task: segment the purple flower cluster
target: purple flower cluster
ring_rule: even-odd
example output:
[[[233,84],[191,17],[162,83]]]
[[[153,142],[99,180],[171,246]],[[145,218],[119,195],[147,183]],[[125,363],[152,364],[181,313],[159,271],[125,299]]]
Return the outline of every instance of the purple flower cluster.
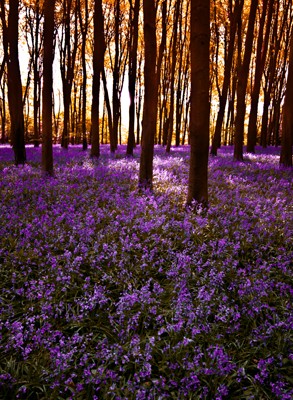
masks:
[[[137,188],[139,161],[139,147],[132,159],[125,157],[125,147],[121,145],[115,157],[109,155],[109,146],[102,146],[101,158],[96,163],[77,146],[65,151],[56,145],[54,149],[55,178],[43,179],[40,168],[41,150],[27,147],[28,165],[18,168],[11,165],[12,151],[7,147],[0,147],[0,175],[1,206],[0,239],[0,397],[6,398],[123,399],[237,399],[241,398],[292,399],[293,353],[293,246],[292,171],[278,168],[278,149],[257,150],[257,155],[247,155],[244,163],[232,162],[232,147],[220,149],[218,157],[209,160],[210,207],[195,214],[185,210],[189,155],[189,147],[173,148],[169,155],[160,147],[155,147],[154,168],[154,192],[140,193]]]

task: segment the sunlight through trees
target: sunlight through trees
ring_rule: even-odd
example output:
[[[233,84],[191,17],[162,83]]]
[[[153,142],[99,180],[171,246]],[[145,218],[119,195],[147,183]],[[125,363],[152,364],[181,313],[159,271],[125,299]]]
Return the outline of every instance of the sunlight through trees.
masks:
[[[135,146],[148,139],[143,138],[146,124],[150,124],[153,138],[150,142],[164,146],[168,153],[172,146],[191,143],[192,110],[191,11],[190,1],[184,0],[159,0],[156,4],[155,26],[156,56],[148,59],[148,40],[145,35],[145,18],[142,0],[104,0],[100,2],[97,13],[97,2],[93,0],[56,0],[54,38],[55,59],[53,73],[52,140],[66,149],[71,145],[82,143],[84,151],[90,143],[93,157],[99,157],[99,143],[110,143],[112,154],[116,152],[118,144],[127,143],[127,154],[132,157]],[[243,161],[245,151],[253,153],[255,146],[281,145],[290,147],[289,140],[283,140],[284,126],[283,110],[288,75],[289,51],[293,17],[292,1],[265,0],[261,2],[246,0],[212,0],[210,5],[209,77],[210,135],[211,155],[217,155],[217,150],[223,145],[234,145],[234,160]],[[44,1],[0,0],[0,28],[2,33],[0,53],[0,127],[2,144],[9,141],[15,150],[15,164],[23,164],[26,159],[24,145],[30,143],[37,147],[44,139],[41,106],[44,81]],[[143,116],[155,105],[155,121],[147,121]],[[146,66],[150,61],[156,77],[150,75]],[[147,96],[150,79],[153,92]]]

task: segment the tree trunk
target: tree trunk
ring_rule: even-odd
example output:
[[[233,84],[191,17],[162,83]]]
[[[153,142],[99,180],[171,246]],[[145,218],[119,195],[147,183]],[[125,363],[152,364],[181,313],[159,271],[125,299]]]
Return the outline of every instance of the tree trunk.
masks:
[[[86,117],[87,95],[87,77],[86,54],[86,45],[88,30],[88,21],[89,15],[88,4],[88,0],[85,0],[84,6],[85,8],[85,12],[84,19],[81,10],[81,2],[82,1],[78,0],[78,8],[79,22],[81,29],[82,39],[81,52],[82,74],[82,87],[81,91],[82,99],[82,104],[81,109],[82,119],[81,123],[82,127],[82,141],[83,151],[87,150],[87,142],[86,121]]]
[[[95,0],[94,15],[94,41],[93,64],[93,75],[92,98],[91,130],[92,143],[91,152],[91,157],[96,157],[97,159],[100,155],[100,141],[99,134],[100,128],[99,117],[100,95],[100,80],[104,65],[105,40],[104,39],[104,19],[102,5],[102,0]]]
[[[74,76],[76,56],[78,45],[78,32],[77,21],[78,17],[77,12],[77,6],[75,3],[74,18],[74,23],[73,46],[72,45],[72,41],[71,22],[72,16],[71,12],[72,6],[72,0],[66,0],[63,2],[64,8],[64,22],[63,20],[64,28],[64,32],[62,32],[62,42],[64,41],[63,48],[60,49],[60,64],[63,92],[64,117],[62,139],[61,145],[66,149],[68,148],[70,131],[70,116],[71,94]]]
[[[286,89],[285,99],[283,109],[282,135],[281,150],[280,161],[280,165],[284,167],[292,167],[292,156],[293,134],[293,33],[291,33],[290,52],[288,75]]]
[[[5,144],[7,140],[6,133],[6,114],[7,116],[6,107],[6,87],[5,89],[6,83],[6,74],[4,75],[3,86],[2,85],[1,90],[2,97],[0,101],[0,106],[1,126],[1,138],[0,140],[1,144]],[[0,81],[1,83],[1,78]]]
[[[119,93],[119,75],[120,71],[119,64],[120,48],[119,44],[120,26],[120,0],[115,0],[115,57],[113,73],[113,88],[112,95],[113,117],[113,146],[111,146],[111,152],[116,151],[118,143],[118,130],[120,114],[119,113],[120,106]]]
[[[138,100],[137,102],[136,113],[136,126],[137,124],[136,133],[136,145],[139,145],[140,141],[141,121],[141,115],[142,95],[142,86],[141,81],[142,71],[141,73],[142,65],[142,58],[141,54],[139,58],[138,69],[138,82],[137,94],[136,96]]]
[[[209,119],[210,115],[209,94],[209,54],[210,32],[210,1],[202,0],[192,0],[191,3],[191,104],[190,127],[190,134],[191,146],[187,201],[187,205],[191,206],[194,201],[199,204],[206,207],[208,203],[208,164],[209,142]]]
[[[267,54],[269,38],[272,17],[273,7],[274,0],[270,0],[268,10],[267,9],[267,4],[269,0],[264,0],[263,5],[262,15],[259,26],[258,33],[257,53],[256,58],[256,64],[255,71],[254,84],[251,96],[251,105],[249,121],[248,129],[247,148],[247,152],[253,153],[255,152],[255,148],[257,136],[257,121],[258,109],[259,97],[261,85],[261,80],[264,69],[265,62]],[[263,39],[263,33],[265,22],[266,18],[266,25],[265,36]]]
[[[244,129],[244,124],[246,109],[246,94],[249,71],[249,67],[251,58],[253,41],[254,33],[254,28],[257,8],[258,6],[258,0],[254,0],[251,2],[250,11],[248,25],[245,44],[244,55],[243,61],[239,71],[237,89],[237,109],[235,123],[235,132],[234,155],[234,160],[241,161],[243,160],[243,151]]]
[[[144,26],[145,59],[144,73],[145,91],[144,99],[143,120],[142,144],[139,175],[139,188],[152,189],[153,173],[153,163],[154,141],[156,130],[157,100],[158,95],[157,91],[156,50],[157,45],[156,40],[156,15],[155,0],[143,0]]]
[[[35,9],[35,19],[31,23],[35,25],[34,33],[34,37],[31,38],[34,42],[33,59],[33,123],[34,135],[33,137],[34,147],[38,147],[40,142],[40,121],[39,117],[40,113],[40,94],[41,90],[40,71],[40,23],[42,16],[40,10],[40,4],[39,0],[36,0]]]
[[[53,67],[54,51],[54,18],[55,0],[45,0],[44,5],[44,53],[43,66],[44,70],[43,79],[43,86],[42,99],[43,103],[42,110],[42,168],[45,174],[53,177],[53,160],[52,137],[52,105],[53,83],[53,75],[52,71]]]
[[[274,18],[272,22],[272,32],[270,35],[270,47],[269,52],[270,56],[266,73],[265,74],[264,100],[261,131],[261,144],[264,148],[267,147],[268,141],[268,135],[269,109],[271,102],[276,81],[276,72],[278,68],[278,59],[280,54],[281,46],[285,29],[288,25],[289,10],[291,7],[289,2],[285,3],[282,12],[280,2],[275,2]],[[285,59],[284,55],[282,53],[282,58]]]
[[[159,126],[158,139],[158,143],[161,144],[162,138],[162,124],[163,110],[163,106],[165,99],[162,100],[162,94],[164,90],[160,77],[163,58],[165,51],[166,47],[167,35],[167,0],[162,1],[161,10],[161,19],[162,23],[161,28],[161,40],[159,48],[157,64],[158,78],[158,88],[159,100],[158,98],[159,104]]]
[[[180,0],[176,0],[175,9],[175,13],[173,21],[173,33],[172,54],[171,52],[172,58],[171,68],[170,87],[170,110],[169,117],[170,119],[168,135],[166,150],[166,152],[170,152],[173,135],[174,125],[174,106],[175,84],[175,70],[177,58],[177,43],[178,29],[178,25],[180,6]]]
[[[131,14],[130,23],[130,32],[129,55],[129,95],[130,99],[129,112],[129,127],[127,149],[127,155],[133,155],[133,150],[135,146],[135,136],[134,132],[135,116],[135,88],[136,84],[137,64],[137,58],[138,36],[138,24],[139,14],[140,0],[135,0],[134,10],[132,4],[132,0],[130,0],[130,16]]]
[[[219,99],[219,109],[216,122],[216,126],[214,136],[212,141],[211,154],[213,155],[217,155],[217,150],[221,144],[221,134],[227,100],[228,91],[230,82],[231,73],[234,51],[235,43],[235,39],[237,28],[238,22],[241,18],[244,0],[238,1],[235,4],[234,11],[232,17],[230,31],[230,36],[229,41],[227,58],[225,63],[224,72],[224,78],[221,95]]]
[[[8,27],[3,26],[3,43],[5,40],[8,45],[8,57],[6,57],[8,74],[8,98],[11,126],[11,141],[14,153],[15,163],[17,165],[26,163],[26,155],[24,133],[24,116],[23,112],[22,89],[21,76],[20,72],[18,48],[18,12],[19,0],[10,0],[9,4]],[[2,10],[2,15],[4,12],[4,5],[1,4]],[[4,37],[6,33],[7,39]]]
[[[182,33],[183,13],[182,8],[182,1],[181,6],[179,26],[179,36],[180,40],[179,55],[179,65],[177,71],[178,75],[177,82],[176,107],[175,116],[176,114],[175,131],[175,144],[177,148],[180,144],[182,128],[183,106],[186,93],[186,80],[188,69],[188,60],[189,50],[187,54],[185,48],[188,48],[187,41],[187,28],[188,24],[185,23],[184,33],[182,37]],[[186,9],[186,21],[188,20],[189,6],[188,2]]]

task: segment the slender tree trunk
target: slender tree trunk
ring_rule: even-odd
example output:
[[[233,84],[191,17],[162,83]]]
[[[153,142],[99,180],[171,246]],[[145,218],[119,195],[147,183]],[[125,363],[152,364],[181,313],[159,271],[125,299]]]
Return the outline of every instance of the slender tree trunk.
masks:
[[[293,135],[293,33],[291,33],[290,52],[290,56],[288,74],[286,89],[285,99],[283,109],[282,133],[281,150],[280,161],[280,165],[284,167],[292,167],[292,157]]]
[[[4,144],[6,143],[6,94],[5,85],[5,81],[4,79],[3,86],[1,87],[2,97],[0,105],[1,123],[1,143]]]
[[[119,110],[119,69],[119,64],[120,48],[119,44],[120,26],[120,0],[115,0],[115,57],[113,73],[113,89],[112,94],[113,116],[113,136],[114,148],[115,149],[111,148],[111,152],[116,151],[118,143],[118,135],[119,117],[120,119]]]
[[[141,70],[142,60],[142,56],[140,56],[138,66],[138,81],[137,96],[138,102],[137,100],[136,115],[136,126],[137,124],[136,133],[136,145],[139,145],[140,141],[141,121],[141,115],[142,95],[142,91],[141,74],[142,76]]]
[[[185,25],[184,32],[182,36],[183,13],[182,8],[183,3],[181,2],[180,14],[179,27],[179,41],[180,45],[179,50],[179,63],[177,71],[178,76],[177,81],[176,106],[175,115],[176,115],[175,130],[175,145],[177,148],[180,144],[180,138],[182,130],[182,124],[183,108],[185,93],[186,69],[187,61],[186,57],[183,61],[184,51],[188,46],[187,43],[187,22]],[[186,20],[188,19],[187,17],[189,9],[189,2],[186,9]],[[185,60],[185,66],[184,64]]]
[[[224,118],[228,92],[230,81],[231,72],[233,60],[234,51],[235,43],[235,39],[237,28],[238,23],[241,18],[244,0],[239,0],[235,2],[234,11],[232,17],[230,31],[230,35],[228,47],[228,51],[227,58],[225,63],[224,72],[224,79],[223,83],[222,92],[219,99],[219,109],[216,122],[216,126],[214,136],[212,141],[211,154],[213,155],[217,155],[217,150],[221,144],[221,134]]]
[[[191,0],[191,104],[190,127],[190,136],[191,146],[187,201],[187,205],[191,205],[194,201],[206,207],[208,203],[208,164],[209,142],[209,119],[210,115],[209,94],[209,55],[210,33],[210,1],[204,0]]]
[[[283,102],[285,95],[284,91],[284,87],[287,87],[285,82],[287,77],[287,63],[284,63],[281,70],[279,74],[278,84],[275,87],[275,92],[273,102],[273,108],[272,106],[273,116],[271,134],[271,144],[277,146],[281,144],[280,138],[281,112],[281,105]],[[288,60],[288,55],[290,51],[291,40],[289,36],[289,43],[285,47],[283,54],[284,54],[284,60]],[[285,41],[287,44],[287,37]],[[288,33],[291,31],[289,28]]]
[[[237,110],[235,122],[235,132],[234,155],[234,159],[238,161],[243,161],[243,151],[244,129],[244,124],[246,109],[246,99],[245,101],[246,94],[249,71],[249,67],[251,58],[253,42],[254,28],[257,8],[258,6],[258,0],[253,0],[251,4],[248,25],[246,36],[244,56],[242,65],[241,65],[238,77],[237,92]]]
[[[24,133],[24,117],[23,110],[22,87],[19,62],[18,45],[18,12],[19,0],[10,0],[9,3],[8,28],[6,25],[5,19],[2,18],[3,39],[4,49],[7,54],[6,58],[8,74],[8,99],[10,116],[11,134],[11,143],[13,148],[15,161],[15,165],[24,164],[26,161],[26,155]],[[2,17],[4,14],[4,2],[1,2]]]
[[[162,80],[160,83],[162,87],[162,93],[163,101],[162,99],[163,115],[163,146],[167,146],[170,121],[170,113],[168,107],[168,95],[170,86],[169,71],[169,57],[166,55],[164,59],[164,66],[163,68],[164,72]]]
[[[81,29],[82,36],[81,53],[82,71],[83,77],[81,93],[82,99],[81,111],[82,117],[81,115],[82,121],[81,120],[82,128],[82,142],[83,150],[86,151],[88,146],[87,141],[86,117],[87,95],[87,77],[86,54],[86,45],[88,30],[88,21],[89,15],[88,4],[88,0],[84,0],[84,4],[85,12],[84,19],[81,10],[81,2],[82,1],[78,0],[78,8],[79,22]]]
[[[54,18],[55,0],[45,0],[44,5],[44,57],[43,64],[44,62],[43,88],[42,99],[43,103],[42,108],[42,168],[45,174],[52,176],[54,172],[53,167],[52,131],[52,125],[53,79],[53,73],[54,45]]]
[[[110,149],[111,153],[115,152],[115,144],[113,132],[113,121],[111,108],[109,95],[107,85],[105,70],[104,66],[102,72],[102,77],[104,90],[104,94],[106,106],[108,117],[108,125],[110,140]]]
[[[249,121],[248,129],[247,148],[247,152],[253,153],[255,152],[255,148],[257,136],[257,121],[258,109],[259,97],[261,85],[261,80],[264,69],[265,61],[266,60],[271,24],[274,0],[268,0],[264,0],[262,14],[259,26],[258,35],[256,62],[254,84],[251,96],[251,105]],[[265,36],[263,39],[263,32],[265,23],[265,19],[267,20],[266,25]],[[268,11],[267,9],[267,5],[268,1],[269,1]]]
[[[135,119],[135,92],[137,69],[137,59],[138,37],[138,24],[139,14],[140,0],[135,0],[134,9],[132,4],[132,0],[130,0],[130,37],[129,60],[129,95],[130,99],[129,112],[129,127],[127,149],[127,155],[133,155],[133,150],[135,146],[135,135],[134,131]]]
[[[100,129],[99,116],[100,94],[100,80],[104,65],[105,40],[104,37],[104,19],[102,5],[102,0],[95,0],[94,17],[94,42],[93,65],[93,80],[92,95],[93,93],[92,102],[91,129],[92,141],[91,153],[91,157],[96,157],[97,159],[100,155],[100,137],[99,133]]]
[[[180,0],[176,0],[175,9],[175,13],[173,23],[173,31],[172,56],[171,70],[170,85],[170,108],[169,119],[170,117],[168,136],[166,150],[166,152],[170,152],[173,135],[174,125],[174,107],[175,85],[175,70],[177,58],[177,43],[178,29],[178,25],[180,6]]]
[[[105,102],[104,100],[103,106],[102,123],[101,140],[101,144],[103,144],[107,143],[107,137],[105,137],[105,130],[106,132],[105,125],[105,119],[106,109]]]
[[[267,137],[268,125],[269,115],[268,117],[269,111],[269,107],[271,99],[270,98],[270,93],[267,85],[265,85],[266,87],[264,91],[263,111],[262,117],[261,128],[261,135],[260,142],[262,147],[265,148],[267,147]]]
[[[267,147],[268,139],[269,117],[269,108],[271,103],[271,99],[273,95],[273,89],[275,85],[277,65],[278,63],[278,59],[281,47],[281,43],[285,27],[288,25],[288,14],[290,6],[290,2],[286,2],[281,13],[281,2],[274,2],[274,16],[273,21],[272,32],[270,35],[270,47],[269,52],[270,56],[269,58],[268,67],[265,76],[264,99],[262,120],[261,129],[261,144],[264,148]]]
[[[162,23],[161,32],[161,40],[159,48],[158,58],[157,62],[158,80],[158,88],[159,100],[158,98],[159,106],[159,126],[158,139],[158,143],[161,144],[162,140],[162,130],[163,122],[162,124],[163,112],[164,111],[163,106],[164,100],[162,100],[162,95],[163,91],[164,91],[162,82],[159,78],[161,74],[161,68],[164,55],[166,47],[167,35],[167,0],[164,0],[161,6],[161,19]]]
[[[143,118],[142,146],[140,162],[139,179],[139,188],[152,189],[153,177],[153,164],[154,142],[156,131],[157,99],[158,95],[157,84],[157,77],[156,64],[157,60],[156,49],[157,45],[156,40],[156,9],[154,0],[143,0],[144,26],[145,59],[144,73],[145,89],[144,101]]]
[[[60,64],[63,92],[64,117],[62,139],[61,145],[66,149],[68,148],[70,132],[70,116],[71,98],[71,94],[74,76],[76,56],[78,45],[78,32],[77,21],[78,17],[77,12],[77,6],[75,3],[74,18],[74,25],[73,46],[72,43],[71,20],[72,15],[71,13],[73,0],[63,0],[64,10],[64,45],[60,52]]]
[[[75,80],[73,83],[73,102],[71,102],[70,115],[70,120],[71,124],[70,127],[71,135],[70,139],[71,145],[74,145],[76,143],[76,139],[77,119],[77,84]]]
[[[40,137],[39,139],[40,133],[39,108],[40,108],[40,93],[41,89],[40,78],[39,62],[40,50],[39,38],[40,34],[40,11],[39,0],[36,0],[36,12],[35,43],[34,64],[33,68],[34,78],[34,84],[33,88],[34,94],[34,111],[33,109],[34,117],[33,116],[34,124],[34,147],[39,147]]]

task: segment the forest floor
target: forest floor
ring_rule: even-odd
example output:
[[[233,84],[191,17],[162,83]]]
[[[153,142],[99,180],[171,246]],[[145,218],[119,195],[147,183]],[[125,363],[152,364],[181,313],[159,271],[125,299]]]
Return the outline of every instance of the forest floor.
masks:
[[[185,209],[189,158],[188,147],[173,148],[168,156],[161,147],[156,147],[154,161],[154,192],[138,193],[139,148],[133,158],[125,158],[125,147],[121,146],[114,157],[109,157],[109,146],[103,146],[100,161],[94,162],[78,147],[70,147],[68,151],[54,147],[55,178],[43,178],[40,167],[41,149],[27,148],[28,164],[23,167],[14,167],[12,149],[0,147],[0,278],[0,399],[114,399],[293,399],[293,177],[292,170],[279,169],[279,148],[257,149],[257,155],[245,155],[245,163],[233,162],[233,148],[221,148],[218,157],[211,158],[209,164],[209,210],[201,210],[196,214]]]

